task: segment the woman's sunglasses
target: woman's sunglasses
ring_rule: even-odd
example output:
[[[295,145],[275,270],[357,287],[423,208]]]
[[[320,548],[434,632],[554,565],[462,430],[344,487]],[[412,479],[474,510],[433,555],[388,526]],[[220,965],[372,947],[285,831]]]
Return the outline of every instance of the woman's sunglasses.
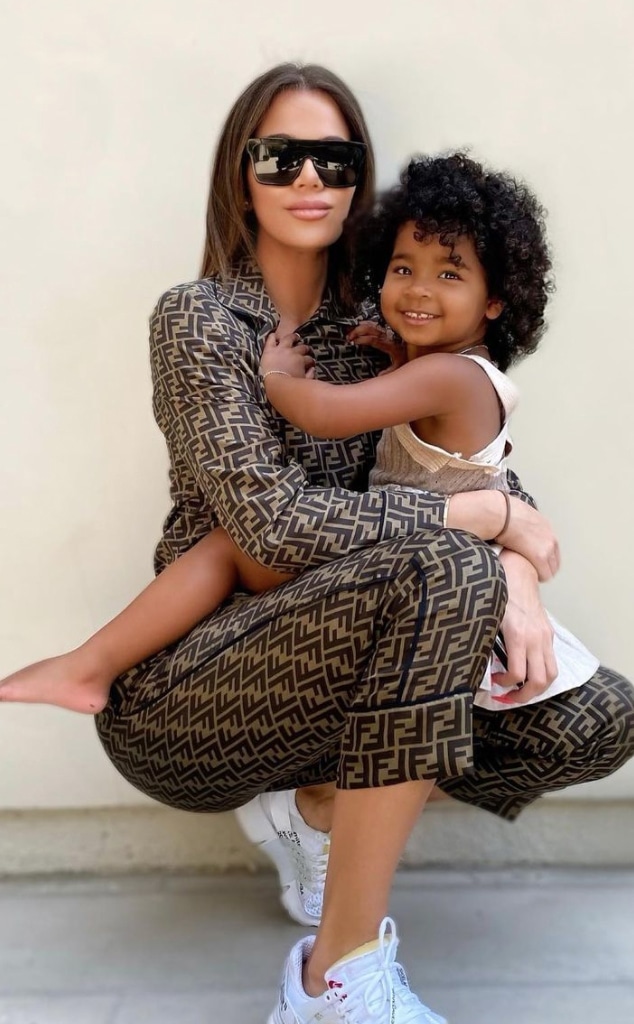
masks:
[[[284,186],[292,184],[299,176],[306,159],[310,159],[322,183],[328,188],[350,188],[357,184],[365,158],[366,147],[364,143],[347,141],[309,140],[281,137],[249,138],[246,147],[255,179],[263,185]]]

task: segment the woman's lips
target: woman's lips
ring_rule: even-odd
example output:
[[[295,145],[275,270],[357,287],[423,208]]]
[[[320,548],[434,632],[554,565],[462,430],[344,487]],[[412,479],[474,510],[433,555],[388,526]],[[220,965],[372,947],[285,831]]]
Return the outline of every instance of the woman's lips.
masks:
[[[332,207],[326,203],[318,201],[311,201],[309,202],[299,202],[294,204],[287,208],[290,213],[298,219],[307,220],[315,220],[322,219],[328,215]]]

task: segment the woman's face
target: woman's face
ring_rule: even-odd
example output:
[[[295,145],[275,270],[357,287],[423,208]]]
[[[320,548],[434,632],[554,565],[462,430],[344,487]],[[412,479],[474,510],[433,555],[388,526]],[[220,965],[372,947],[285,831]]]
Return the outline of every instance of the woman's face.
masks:
[[[349,212],[355,188],[326,188],[318,176],[311,161],[307,158],[297,179],[289,186],[264,185],[256,181],[249,162],[247,173],[247,190],[257,222],[257,249],[283,248],[309,252],[322,251],[334,243],[341,235],[343,223]],[[350,132],[336,103],[324,92],[292,89],[278,94],[254,132],[255,137],[286,135],[293,138],[316,140],[321,139],[350,140]]]

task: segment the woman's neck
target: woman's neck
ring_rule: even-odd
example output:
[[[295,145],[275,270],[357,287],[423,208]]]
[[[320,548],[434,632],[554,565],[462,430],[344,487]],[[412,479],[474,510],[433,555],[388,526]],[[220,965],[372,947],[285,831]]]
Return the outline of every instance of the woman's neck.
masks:
[[[279,315],[279,330],[282,335],[291,333],[314,314],[322,300],[327,278],[328,250],[303,252],[280,246],[265,237],[257,240],[256,254],[268,294]]]

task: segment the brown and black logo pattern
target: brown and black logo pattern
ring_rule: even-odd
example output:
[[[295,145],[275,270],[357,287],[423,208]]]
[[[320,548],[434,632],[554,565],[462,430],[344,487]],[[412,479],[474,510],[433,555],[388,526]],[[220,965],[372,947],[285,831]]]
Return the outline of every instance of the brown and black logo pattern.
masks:
[[[236,807],[259,791],[337,779],[343,788],[383,785],[415,778],[436,778],[454,795],[509,817],[544,791],[608,773],[631,755],[634,731],[631,688],[623,679],[604,671],[586,686],[544,705],[494,715],[472,710],[472,694],[481,677],[505,599],[499,569],[488,549],[465,534],[438,531],[445,502],[440,497],[394,489],[357,493],[352,489],[374,459],[374,436],[320,442],[283,423],[269,407],[257,376],[259,354],[276,320],[256,268],[244,262],[228,282],[202,281],[172,289],[161,299],[152,318],[151,351],[155,416],[169,446],[172,507],[155,557],[158,571],[220,522],[245,552],[271,568],[298,574],[294,581],[258,597],[238,594],[175,646],[140,665],[116,681],[109,706],[96,720],[108,756],[131,784],[164,803],[201,812]],[[375,368],[374,356],[344,343],[351,322],[339,319],[327,301],[301,332],[315,351],[319,376],[340,383],[366,378]]]

